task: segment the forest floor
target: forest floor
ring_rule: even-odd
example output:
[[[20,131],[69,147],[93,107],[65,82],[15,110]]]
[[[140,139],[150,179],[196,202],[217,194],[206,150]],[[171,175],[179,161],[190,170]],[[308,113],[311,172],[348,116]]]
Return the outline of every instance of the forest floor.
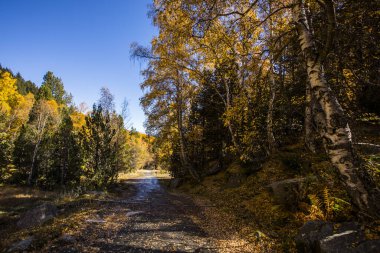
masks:
[[[15,230],[13,225],[7,230],[0,231],[2,241],[0,245],[6,253],[10,246],[24,239],[33,238],[27,251],[33,252],[265,252],[260,242],[241,237],[228,222],[228,218],[208,201],[194,200],[187,195],[168,191],[163,185],[170,179],[167,175],[156,173],[152,171],[141,171],[138,173],[122,177],[121,184],[110,193],[97,192],[93,197],[69,205],[65,204],[57,205],[60,210],[59,216],[41,226],[30,229]],[[43,201],[48,200],[49,196],[40,196]],[[17,197],[28,197],[18,193]],[[7,197],[11,196],[8,188]]]

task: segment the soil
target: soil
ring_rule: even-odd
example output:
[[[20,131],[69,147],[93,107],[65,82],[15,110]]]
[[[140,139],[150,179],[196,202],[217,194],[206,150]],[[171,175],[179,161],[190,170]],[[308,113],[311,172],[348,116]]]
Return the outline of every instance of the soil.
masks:
[[[76,221],[75,226],[62,231],[59,236],[38,248],[37,252],[165,252],[253,252],[250,242],[237,237],[235,232],[223,226],[223,221],[218,221],[208,215],[217,211],[214,205],[207,203],[196,204],[189,195],[170,192],[166,189],[152,171],[147,170],[140,173],[139,177],[125,180],[123,190],[118,197],[94,200],[91,208],[74,218],[74,214],[59,218],[61,223]]]

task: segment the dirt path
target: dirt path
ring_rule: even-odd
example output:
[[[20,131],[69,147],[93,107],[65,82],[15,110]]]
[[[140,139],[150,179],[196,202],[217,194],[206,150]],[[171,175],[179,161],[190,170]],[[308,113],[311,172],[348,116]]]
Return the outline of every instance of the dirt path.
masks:
[[[125,199],[113,200],[106,200],[99,202],[99,209],[95,212],[90,213],[82,218],[83,223],[78,224],[78,231],[70,236],[64,237],[45,248],[45,252],[219,252],[214,239],[204,232],[198,225],[194,223],[194,219],[202,220],[200,209],[188,197],[170,193],[160,185],[158,179],[149,171],[145,171],[143,177],[127,180],[125,183],[133,187],[127,187],[132,190]]]

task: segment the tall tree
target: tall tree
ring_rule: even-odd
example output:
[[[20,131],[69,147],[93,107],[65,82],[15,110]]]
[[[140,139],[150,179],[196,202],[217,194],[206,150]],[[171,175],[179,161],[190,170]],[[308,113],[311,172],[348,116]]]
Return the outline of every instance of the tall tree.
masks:
[[[63,113],[62,120],[58,130],[53,136],[54,150],[52,156],[53,161],[52,168],[49,179],[54,185],[57,184],[61,185],[61,187],[78,185],[81,173],[82,157],[81,151],[78,138],[74,130],[73,123],[69,115],[67,109]]]
[[[58,106],[55,100],[38,100],[35,104],[32,110],[29,124],[33,127],[34,139],[32,140],[34,144],[34,148],[31,161],[30,168],[30,172],[28,178],[28,184],[31,185],[33,184],[38,175],[38,166],[36,165],[37,159],[38,154],[41,143],[45,136],[47,130],[51,131],[55,131],[59,117]]]
[[[98,102],[98,103],[101,107],[104,113],[108,113],[110,114],[114,112],[115,111],[115,107],[114,96],[107,87],[102,87],[100,90],[100,98]]]
[[[85,170],[85,174],[89,180],[89,184],[94,187],[104,187],[108,185],[115,176],[114,165],[116,154],[113,140],[116,133],[115,129],[112,128],[110,116],[107,112],[105,115],[101,106],[94,105],[91,113],[86,118],[86,123],[81,132],[81,141],[83,150]]]
[[[323,67],[323,63],[331,47],[332,42],[334,38],[335,21],[333,1],[328,0],[324,1],[328,23],[326,27],[327,38],[324,46],[319,52],[316,46],[316,42],[313,38],[309,22],[306,15],[305,4],[303,0],[295,1],[293,13],[299,36],[299,42],[304,55],[310,84],[312,93],[324,114],[323,120],[318,122],[318,125],[321,136],[326,140],[328,153],[332,163],[338,169],[347,188],[356,205],[363,210],[369,209],[368,193],[362,181],[358,176],[358,168],[355,161],[352,146],[352,134],[348,124],[348,120],[341,106],[332,91],[324,76]]]
[[[44,99],[51,99],[51,97],[59,104],[70,104],[72,101],[72,95],[67,93],[64,88],[64,86],[62,80],[54,75],[52,71],[48,71],[43,78],[43,82],[40,88],[42,91],[41,97],[42,95]]]

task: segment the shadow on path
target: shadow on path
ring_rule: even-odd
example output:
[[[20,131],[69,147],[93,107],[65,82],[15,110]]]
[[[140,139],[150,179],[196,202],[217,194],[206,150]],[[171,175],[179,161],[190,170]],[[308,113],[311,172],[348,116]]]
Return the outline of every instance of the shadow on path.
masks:
[[[160,184],[158,179],[153,175],[152,171],[144,171],[144,175],[140,178],[136,179],[126,180],[125,184],[129,185],[132,190],[128,198],[107,202],[107,200],[101,203],[94,219],[87,220],[87,223],[81,231],[76,243],[63,245],[54,243],[46,250],[49,252],[218,252],[214,246],[213,238],[209,237],[206,233],[193,222],[194,216],[201,220],[200,211],[190,198],[176,195],[168,193]]]

